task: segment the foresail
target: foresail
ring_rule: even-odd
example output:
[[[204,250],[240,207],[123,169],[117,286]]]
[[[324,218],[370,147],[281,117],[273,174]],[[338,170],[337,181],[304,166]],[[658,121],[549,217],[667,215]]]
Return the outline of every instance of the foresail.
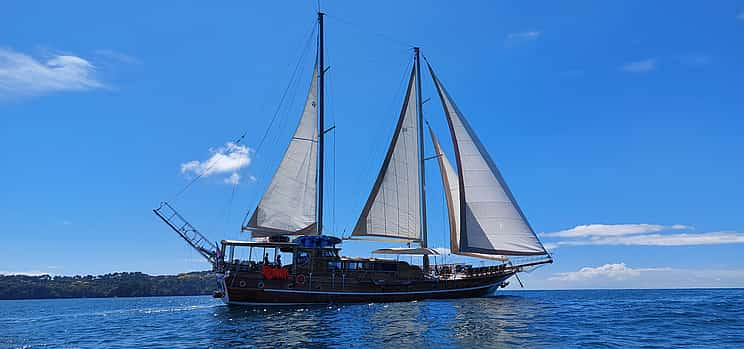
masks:
[[[416,107],[416,84],[414,71],[412,71],[408,86],[404,103],[391,143],[380,171],[367,201],[352,233],[353,236],[378,236],[416,240],[421,240],[419,157],[418,122]]]
[[[438,161],[443,187],[448,210],[448,218],[450,229],[450,249],[452,253],[459,253],[460,217],[459,182],[457,174],[451,164],[442,150],[440,145],[430,126],[429,128],[430,134],[434,148]]]
[[[504,261],[509,259],[502,255],[462,252],[460,249],[460,205],[459,182],[458,175],[443,151],[431,127],[429,127],[430,134],[435,150],[435,154],[437,157],[448,210],[448,218],[450,230],[450,252],[453,254],[479,258]]]
[[[542,255],[547,253],[526,219],[496,166],[470,126],[429,66],[430,71],[444,107],[454,144],[459,180],[460,232],[459,243],[460,251],[476,253],[514,255]]]
[[[317,107],[316,102],[318,89],[317,82],[318,73],[317,64],[313,71],[313,75],[305,106],[298,125],[286,151],[272,179],[259,204],[248,222],[248,226],[254,237],[285,234],[317,235],[316,218],[317,150],[318,127],[317,122]]]

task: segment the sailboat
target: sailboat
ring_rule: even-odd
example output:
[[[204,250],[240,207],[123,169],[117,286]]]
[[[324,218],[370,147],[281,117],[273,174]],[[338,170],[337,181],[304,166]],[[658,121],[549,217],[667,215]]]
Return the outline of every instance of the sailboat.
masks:
[[[419,48],[414,48],[414,60],[400,114],[392,138],[373,186],[350,236],[344,239],[324,234],[323,216],[324,154],[324,135],[327,131],[324,122],[324,54],[323,13],[318,13],[318,49],[312,78],[299,122],[275,173],[243,230],[250,231],[252,240],[222,240],[219,244],[213,243],[190,224],[166,201],[153,211],[157,215],[212,264],[219,283],[214,295],[228,304],[251,305],[381,302],[485,296],[508,284],[508,279],[529,268],[554,261],[530,225],[496,165],[427,60],[426,64],[444,110],[454,151],[454,165],[448,159],[431,127],[429,131],[438,165],[446,200],[450,242],[449,253],[490,262],[489,266],[476,266],[466,263],[432,264],[429,257],[440,255],[439,250],[428,247],[425,182],[424,129],[421,92],[421,54]],[[369,240],[406,242],[407,247],[377,249],[373,255],[397,255],[398,259],[342,257],[339,245],[345,240]],[[400,256],[421,256],[421,265],[401,261]]]

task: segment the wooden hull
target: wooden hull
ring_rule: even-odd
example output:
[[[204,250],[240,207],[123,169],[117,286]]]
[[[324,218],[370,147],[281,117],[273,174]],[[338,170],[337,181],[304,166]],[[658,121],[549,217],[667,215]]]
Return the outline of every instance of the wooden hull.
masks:
[[[360,303],[399,302],[429,299],[443,299],[464,298],[484,296],[494,293],[515,272],[506,272],[496,275],[450,280],[417,280],[404,283],[376,285],[372,283],[368,284],[343,284],[339,281],[331,283],[319,281],[313,284],[310,280],[302,285],[293,284],[283,280],[258,280],[254,282],[249,279],[237,279],[229,276],[220,278],[220,287],[223,293],[222,299],[226,304],[235,305],[254,305],[258,306],[342,303]]]

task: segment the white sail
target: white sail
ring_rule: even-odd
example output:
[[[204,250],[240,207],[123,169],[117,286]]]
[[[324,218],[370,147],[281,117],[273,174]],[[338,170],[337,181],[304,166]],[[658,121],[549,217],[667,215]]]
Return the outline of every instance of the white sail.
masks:
[[[466,252],[512,255],[541,255],[547,253],[526,219],[496,166],[474,132],[429,66],[430,71],[444,107],[453,140],[458,168],[459,185],[460,227],[460,250]]]
[[[265,236],[281,234],[294,234],[313,235],[317,234],[316,219],[317,151],[318,128],[316,103],[318,90],[317,82],[318,73],[317,64],[313,71],[313,75],[304,109],[295,132],[283,157],[267,189],[248,223],[248,228],[252,230],[253,236]]]
[[[431,127],[429,127],[430,134],[438,161],[448,210],[448,218],[450,230],[450,252],[454,254],[480,258],[504,261],[509,259],[502,255],[462,252],[460,249],[460,200],[459,179],[457,173],[444,153]]]
[[[412,71],[404,103],[395,131],[394,135],[382,167],[363,210],[352,233],[353,236],[379,236],[417,240],[421,239],[420,195],[418,120],[416,104],[416,84],[414,71]]]

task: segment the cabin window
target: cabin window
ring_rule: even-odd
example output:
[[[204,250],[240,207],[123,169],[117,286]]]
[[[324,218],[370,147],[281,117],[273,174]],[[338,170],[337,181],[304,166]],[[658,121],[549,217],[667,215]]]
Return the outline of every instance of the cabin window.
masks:
[[[336,255],[335,251],[331,250],[321,250],[320,252],[320,256],[327,257],[335,257]]]
[[[298,256],[297,261],[299,265],[304,265],[308,263],[310,256],[309,258],[309,253],[305,251],[302,251],[298,253]]]
[[[340,270],[341,268],[341,262],[337,261],[332,261],[328,262],[328,269],[331,270]]]
[[[357,263],[353,262],[348,262],[344,263],[344,268],[347,270],[355,270],[357,267]]]

